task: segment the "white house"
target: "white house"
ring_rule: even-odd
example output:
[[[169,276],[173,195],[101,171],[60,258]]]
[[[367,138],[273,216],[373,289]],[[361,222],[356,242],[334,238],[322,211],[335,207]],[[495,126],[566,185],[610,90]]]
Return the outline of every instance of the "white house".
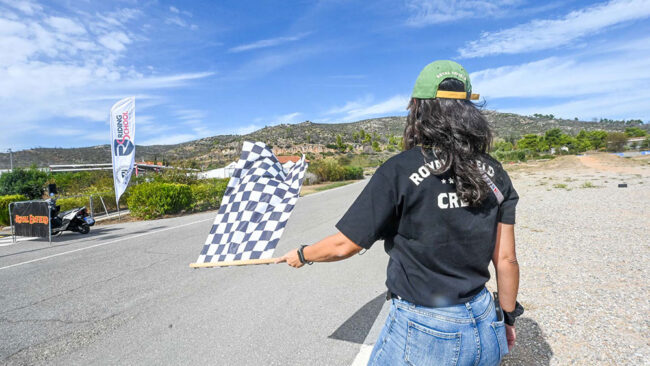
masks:
[[[198,174],[198,179],[219,178],[230,178],[233,174],[236,166],[236,162],[232,162],[226,166],[222,168],[215,169],[199,173]]]

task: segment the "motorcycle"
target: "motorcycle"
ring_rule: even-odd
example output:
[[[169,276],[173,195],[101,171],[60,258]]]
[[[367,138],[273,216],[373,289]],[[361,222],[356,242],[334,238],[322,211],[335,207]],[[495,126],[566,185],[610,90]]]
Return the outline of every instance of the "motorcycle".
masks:
[[[82,207],[76,208],[60,213],[60,206],[56,204],[56,199],[49,199],[50,207],[50,214],[52,235],[58,235],[67,230],[67,231],[78,232],[82,234],[88,234],[91,226],[95,225],[95,220],[87,214],[86,206]]]

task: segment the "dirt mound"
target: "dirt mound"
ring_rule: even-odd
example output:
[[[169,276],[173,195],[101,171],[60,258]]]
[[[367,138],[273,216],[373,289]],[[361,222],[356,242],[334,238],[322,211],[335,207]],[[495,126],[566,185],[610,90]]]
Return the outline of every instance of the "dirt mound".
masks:
[[[645,156],[632,159],[606,153],[593,153],[577,156],[572,155],[566,156],[562,156],[549,160],[539,160],[509,165],[505,165],[507,170],[518,171],[544,171],[548,172],[555,171],[583,171],[587,170],[591,171],[610,172],[633,174],[639,174],[648,168],[649,159]]]

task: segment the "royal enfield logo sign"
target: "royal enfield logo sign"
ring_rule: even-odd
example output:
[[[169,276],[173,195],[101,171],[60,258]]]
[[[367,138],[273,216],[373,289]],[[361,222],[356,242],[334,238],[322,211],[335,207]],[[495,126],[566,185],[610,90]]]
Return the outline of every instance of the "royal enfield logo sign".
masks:
[[[13,203],[11,209],[11,217],[14,228],[15,235],[19,236],[34,237],[42,237],[47,238],[49,235],[49,230],[50,212],[48,202],[36,202],[21,202]]]
[[[129,97],[121,100],[114,105],[111,109],[110,115],[111,135],[111,147],[115,193],[117,202],[126,189],[134,168],[135,148],[135,101],[134,97]]]

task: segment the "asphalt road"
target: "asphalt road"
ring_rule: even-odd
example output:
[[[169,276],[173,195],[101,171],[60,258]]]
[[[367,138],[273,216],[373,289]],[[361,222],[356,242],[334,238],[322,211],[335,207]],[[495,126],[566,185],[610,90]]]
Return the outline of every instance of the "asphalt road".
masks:
[[[0,362],[4,364],[46,364],[50,365],[127,364],[314,365],[351,365],[361,351],[360,361],[375,339],[386,314],[387,303],[383,300],[386,258],[381,241],[363,255],[341,262],[307,266],[297,270],[284,264],[210,269],[191,269],[187,266],[197,259],[216,212],[145,222],[137,222],[95,227],[87,237],[71,232],[54,239],[53,245],[37,240],[22,241],[14,245],[0,246]],[[300,198],[275,253],[276,257],[301,244],[310,244],[336,231],[334,225],[364,186],[365,181]]]

